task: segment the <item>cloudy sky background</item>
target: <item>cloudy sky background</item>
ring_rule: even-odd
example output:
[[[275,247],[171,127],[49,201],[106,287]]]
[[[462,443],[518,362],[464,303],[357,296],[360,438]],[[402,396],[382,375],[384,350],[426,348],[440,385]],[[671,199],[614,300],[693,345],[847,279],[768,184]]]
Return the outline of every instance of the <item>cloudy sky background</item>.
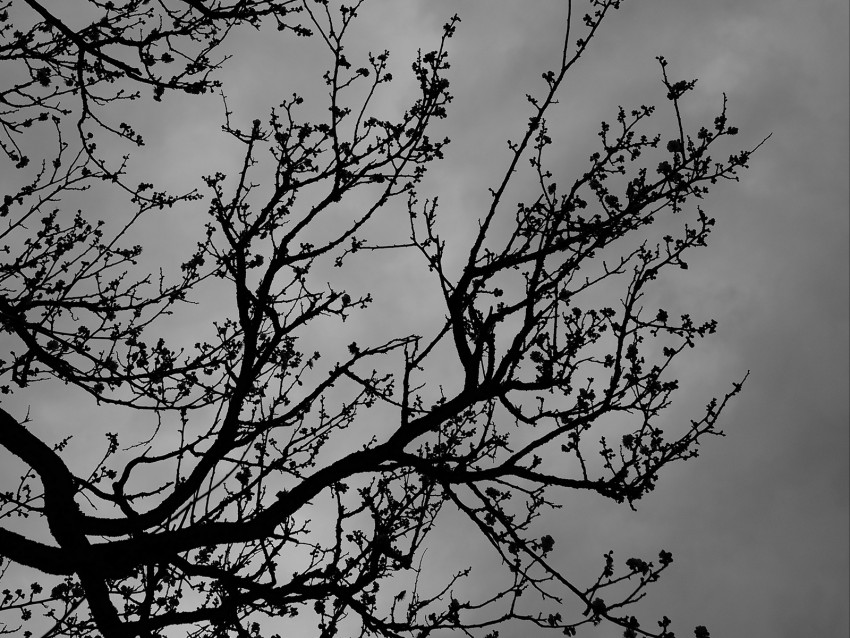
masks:
[[[683,113],[694,129],[711,122],[728,94],[730,122],[741,129],[737,143],[747,148],[773,133],[739,183],[719,184],[704,206],[719,222],[710,244],[658,293],[658,301],[718,319],[719,333],[690,353],[670,422],[694,416],[708,399],[751,370],[745,390],[723,416],[726,438],[707,441],[698,460],[670,469],[636,512],[586,496],[565,496],[564,507],[546,521],[557,541],[558,562],[566,571],[595,569],[602,554],[612,548],[618,557],[671,550],[676,562],[638,610],[650,622],[667,613],[683,636],[696,624],[706,624],[715,636],[847,636],[848,618],[848,187],[848,5],[842,0],[632,0],[608,19],[583,62],[569,78],[548,120],[556,143],[550,155],[552,169],[570,179],[594,149],[600,120],[615,118],[617,105],[659,104],[658,127],[672,125],[655,56],[666,56],[672,76],[700,79]],[[529,112],[524,95],[542,90],[541,73],[558,63],[566,3],[558,0],[368,0],[352,35],[353,50],[391,50],[398,82],[385,99],[388,112],[403,106],[412,84],[405,78],[416,49],[436,46],[443,22],[456,11],[463,20],[450,48],[455,103],[436,131],[453,139],[445,160],[431,170],[421,193],[441,196],[444,235],[460,255],[507,160],[506,139],[518,137]],[[165,105],[139,125],[148,143],[134,164],[141,174],[176,185],[196,186],[199,176],[239,161],[227,139],[217,134],[222,120],[221,103],[213,99]],[[232,111],[247,124],[295,90],[311,93],[327,60],[305,52],[305,43],[265,33],[233,40],[235,56],[222,75]],[[415,332],[435,294],[417,259],[398,258],[389,268],[380,263],[350,273],[352,288],[367,282],[382,309],[368,321],[383,332],[402,320]],[[186,214],[148,228],[158,233],[148,255],[168,261],[173,242],[192,241],[202,217]],[[440,536],[431,558],[451,566],[481,550],[465,535]],[[68,402],[41,401],[34,416],[46,423],[69,411]]]

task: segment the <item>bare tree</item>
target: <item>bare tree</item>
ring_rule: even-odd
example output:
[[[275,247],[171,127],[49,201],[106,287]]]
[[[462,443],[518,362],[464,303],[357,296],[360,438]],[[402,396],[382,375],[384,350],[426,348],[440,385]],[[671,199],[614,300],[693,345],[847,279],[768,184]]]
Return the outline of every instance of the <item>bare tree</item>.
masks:
[[[618,0],[590,0],[586,15],[567,2],[562,53],[536,96],[528,96],[529,120],[521,124],[459,270],[446,264],[447,244],[440,234],[437,200],[416,193],[424,174],[449,141],[428,134],[450,105],[447,46],[460,19],[449,20],[438,47],[412,62],[419,90],[400,118],[383,120],[374,104],[391,79],[387,52],[349,60],[343,43],[363,1],[347,5],[319,0],[144,0],[76,2],[75,27],[54,2],[0,1],[0,118],[3,152],[0,307],[5,355],[0,365],[2,459],[25,466],[19,483],[0,494],[0,557],[4,574],[12,564],[41,572],[29,587],[7,589],[0,600],[0,633],[41,632],[46,636],[269,636],[286,633],[296,614],[315,619],[317,635],[425,636],[446,633],[495,636],[502,623],[520,621],[573,636],[581,625],[611,623],[630,636],[673,636],[668,618],[642,626],[629,610],[673,560],[666,550],[650,559],[604,557],[598,577],[583,583],[558,570],[542,514],[568,490],[585,490],[630,506],[653,489],[664,466],[693,457],[741,382],[673,437],[661,430],[658,418],[678,386],[670,364],[716,325],[644,306],[644,294],[665,269],[686,268],[685,253],[705,243],[715,221],[689,203],[748,164],[749,151],[714,162],[709,147],[738,131],[727,123],[725,99],[712,125],[690,131],[679,109],[695,82],[670,79],[666,60],[659,58],[668,111],[679,133],[669,140],[644,132],[655,107],[614,110],[583,173],[565,183],[547,170],[547,114],[561,86]],[[218,92],[223,43],[230,32],[271,26],[325,45],[333,61],[324,76],[327,104],[308,104],[296,94],[242,131],[226,106],[223,129],[244,149],[240,172],[206,176],[201,189],[176,194],[131,179],[127,153],[113,158],[114,149],[144,144],[136,126],[115,119],[123,101]],[[442,293],[444,321],[429,334],[413,334],[402,324],[382,341],[317,346],[309,330],[365,316],[378,300],[340,288],[329,274],[401,252],[415,251]],[[125,410],[157,424],[154,436],[141,444],[129,429],[108,434],[103,457],[87,473],[71,471],[67,438],[85,426],[69,415],[56,441],[11,396],[34,397],[48,391],[87,395],[105,410]],[[468,569],[435,580],[422,556],[446,509],[468,520],[505,572],[481,600],[459,595]],[[162,208],[205,206],[207,229],[180,268],[145,274],[141,247],[127,243],[140,220]],[[163,323],[179,317],[208,285],[231,300],[232,315],[212,323],[209,338],[186,346],[173,344]],[[123,194],[132,213],[123,223],[97,221],[96,196],[106,191]],[[409,233],[388,239],[375,222],[384,209],[407,212]],[[653,239],[654,221],[679,213],[681,233]],[[513,181],[525,179],[537,192],[521,203],[506,194]],[[614,416],[622,430],[615,441],[598,436],[598,424]],[[620,303],[597,307],[596,290],[617,288]],[[435,361],[458,369],[457,384],[436,378]],[[341,441],[353,427],[368,434],[354,448]],[[358,207],[341,218],[340,205],[356,194]],[[72,210],[82,200],[95,212]]]

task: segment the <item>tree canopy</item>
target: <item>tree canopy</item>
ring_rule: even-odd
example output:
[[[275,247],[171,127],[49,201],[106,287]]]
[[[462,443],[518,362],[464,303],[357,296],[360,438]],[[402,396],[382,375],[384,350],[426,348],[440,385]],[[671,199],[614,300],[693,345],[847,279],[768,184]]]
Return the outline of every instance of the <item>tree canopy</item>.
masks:
[[[545,513],[575,489],[631,506],[653,489],[667,466],[696,456],[701,439],[720,434],[717,419],[744,379],[675,432],[660,418],[678,387],[674,363],[717,324],[646,304],[645,294],[670,270],[685,269],[691,249],[704,246],[715,222],[699,205],[713,184],[737,178],[754,148],[713,159],[715,145],[738,132],[727,120],[725,97],[713,121],[692,128],[679,109],[696,82],[675,79],[661,57],[661,112],[677,133],[668,139],[651,129],[655,106],[612,107],[582,172],[567,178],[552,170],[547,154],[556,144],[546,120],[570,71],[578,65],[618,0],[565,3],[561,49],[516,128],[468,246],[448,240],[437,196],[423,178],[450,141],[432,132],[451,114],[449,50],[461,19],[450,17],[438,42],[411,62],[416,92],[394,117],[377,105],[393,80],[386,50],[356,57],[345,47],[364,1],[198,0],[49,3],[0,1],[0,190],[0,319],[2,327],[0,459],[22,469],[19,481],[0,492],[0,574],[18,581],[0,597],[0,633],[53,636],[279,636],[306,618],[318,636],[496,636],[505,623],[525,623],[569,636],[604,623],[628,636],[674,636],[669,618],[638,621],[633,607],[673,561],[668,550],[622,560],[606,553],[596,578],[584,583],[561,571],[553,559],[563,538],[545,525]],[[321,99],[290,92],[262,116],[232,112],[224,100],[222,132],[241,149],[240,170],[203,176],[179,193],[139,179],[131,158],[168,99],[226,99],[227,42],[242,32],[277,28],[284,38],[320,43],[328,54]],[[385,302],[380,281],[368,282],[371,292],[348,291],[337,276],[376,261],[391,269],[399,254],[416,256],[442,302],[440,321],[421,334],[408,326],[341,345],[330,334],[373,318]],[[424,553],[447,516],[462,520],[490,550],[503,575],[480,600],[460,594],[476,570],[434,574]],[[91,427],[68,410],[60,423],[37,423],[25,408],[48,393],[87,397],[111,421],[96,460],[81,471],[71,438]],[[135,230],[153,215],[167,234],[170,214],[205,209],[208,220],[191,253],[151,269]],[[153,114],[142,123],[122,119],[136,101]],[[671,216],[679,232],[659,237],[656,227]],[[401,235],[382,221],[390,213],[405,219]],[[173,328],[191,314],[191,339]],[[108,200],[122,205],[106,213],[99,203]],[[196,317],[214,300],[200,329]]]

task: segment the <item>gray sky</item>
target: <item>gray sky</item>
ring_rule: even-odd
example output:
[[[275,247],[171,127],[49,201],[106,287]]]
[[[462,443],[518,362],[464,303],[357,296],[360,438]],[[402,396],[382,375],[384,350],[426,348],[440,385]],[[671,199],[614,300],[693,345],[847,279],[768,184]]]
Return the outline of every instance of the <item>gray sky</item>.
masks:
[[[772,133],[739,183],[719,184],[704,205],[719,227],[688,270],[667,283],[657,299],[719,320],[719,333],[691,352],[681,372],[683,387],[669,416],[671,425],[695,415],[707,401],[751,370],[745,390],[721,419],[727,436],[706,442],[698,459],[669,470],[635,512],[593,498],[565,495],[563,507],[546,521],[557,541],[558,562],[567,572],[592,568],[609,548],[622,560],[632,553],[652,555],[662,548],[673,552],[675,563],[634,613],[650,622],[668,613],[679,635],[689,635],[695,624],[706,624],[715,636],[846,636],[850,628],[848,609],[848,202],[848,4],[840,0],[630,0],[608,20],[549,115],[554,139],[551,164],[569,178],[592,151],[600,120],[615,118],[617,105],[659,104],[658,126],[672,125],[655,56],[666,56],[673,76],[700,79],[683,115],[694,127],[711,122],[727,92],[730,121],[742,130],[737,142],[747,148]],[[403,79],[418,46],[425,50],[437,44],[442,23],[455,11],[463,20],[450,46],[455,101],[438,130],[453,139],[444,161],[433,168],[421,190],[424,195],[440,195],[449,244],[461,251],[487,199],[487,191],[508,161],[506,139],[518,136],[529,113],[523,94],[543,89],[540,74],[558,63],[566,3],[553,0],[368,0],[353,36],[353,49],[391,50],[400,81],[384,107],[397,110],[410,83]],[[166,106],[147,121],[147,149],[136,159],[139,171],[175,183],[193,184],[212,167],[233,166],[227,141],[216,137],[221,121],[221,104],[212,98],[202,106]],[[240,40],[224,78],[232,110],[246,122],[265,115],[279,98],[315,81],[324,59],[303,54],[304,42],[284,42],[272,35]],[[393,321],[420,322],[429,298],[420,263],[413,259],[371,271],[360,270],[351,277],[380,282]],[[173,241],[192,241],[199,217],[176,219],[149,254],[168,256]],[[456,536],[434,549],[433,559],[450,564],[479,551]],[[37,415],[47,423],[68,411],[68,404],[41,402]]]

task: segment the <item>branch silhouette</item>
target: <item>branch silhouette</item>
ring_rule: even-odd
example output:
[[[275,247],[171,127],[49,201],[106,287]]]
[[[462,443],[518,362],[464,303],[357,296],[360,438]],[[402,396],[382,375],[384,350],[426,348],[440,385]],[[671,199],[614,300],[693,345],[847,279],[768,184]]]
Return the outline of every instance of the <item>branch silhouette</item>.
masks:
[[[668,269],[687,269],[686,255],[706,244],[715,222],[695,203],[721,180],[736,180],[757,147],[712,160],[715,144],[738,133],[727,121],[725,96],[713,124],[692,130],[679,108],[696,82],[671,79],[667,60],[658,58],[676,138],[646,132],[657,108],[616,109],[599,131],[599,147],[573,181],[557,178],[546,154],[554,144],[546,120],[566,79],[620,1],[592,0],[580,20],[577,2],[567,2],[563,47],[539,94],[527,96],[530,115],[509,147],[505,171],[493,177],[490,198],[461,262],[450,259],[437,199],[420,195],[427,167],[442,158],[448,140],[431,136],[435,122],[450,116],[449,45],[461,19],[449,19],[434,50],[418,54],[412,65],[416,91],[400,117],[385,120],[377,103],[392,80],[388,51],[349,60],[345,46],[363,3],[253,0],[87,2],[91,22],[71,27],[49,2],[0,3],[0,61],[16,80],[0,92],[3,160],[15,178],[4,182],[0,314],[7,353],[0,362],[0,454],[25,468],[18,486],[0,494],[0,575],[11,563],[40,572],[30,589],[7,590],[0,601],[0,633],[41,630],[45,636],[259,636],[286,629],[299,614],[315,621],[316,635],[426,636],[450,630],[492,637],[504,623],[520,622],[574,636],[579,627],[609,622],[631,636],[671,637],[667,617],[649,629],[628,612],[673,561],[668,551],[618,564],[606,553],[597,579],[583,583],[561,571],[552,555],[562,539],[545,529],[544,515],[565,490],[583,490],[631,506],[653,489],[667,466],[697,456],[700,440],[719,434],[718,418],[744,382],[736,382],[680,432],[664,432],[660,418],[679,386],[672,363],[717,325],[648,305],[647,295]],[[296,93],[246,128],[225,102],[223,133],[242,150],[240,170],[205,176],[201,187],[177,194],[131,178],[127,149],[145,144],[136,124],[114,123],[123,101],[181,96],[192,101],[222,89],[223,44],[232,34],[269,26],[325,47],[331,62],[324,75],[326,111]],[[444,319],[427,334],[398,324],[393,334],[345,346],[310,335],[367,314],[379,300],[337,284],[328,272],[357,270],[365,260],[390,260],[400,251],[416,255],[442,297]],[[87,397],[106,410],[153,420],[153,437],[134,444],[131,431],[108,432],[105,452],[88,474],[80,472],[66,439],[54,443],[46,431],[70,436],[81,426],[70,413],[65,423],[42,424],[19,408],[35,387]],[[459,594],[476,572],[462,567],[435,586],[424,555],[448,509],[466,520],[505,571],[502,583],[476,600]],[[184,262],[144,273],[143,246],[128,244],[142,222],[160,210],[205,204],[208,224]],[[169,326],[212,289],[233,308],[191,346],[169,335]],[[107,192],[127,200],[130,221],[105,223],[69,207]],[[391,206],[406,211],[409,234],[388,239],[379,219]],[[679,235],[653,236],[657,221],[679,215]],[[627,423],[615,441],[597,434],[612,417]],[[513,200],[511,187],[524,179],[536,189],[526,200]],[[457,385],[439,378],[448,361],[461,375]],[[355,428],[370,435],[353,448],[347,435]],[[609,290],[619,290],[616,304],[599,304]]]

